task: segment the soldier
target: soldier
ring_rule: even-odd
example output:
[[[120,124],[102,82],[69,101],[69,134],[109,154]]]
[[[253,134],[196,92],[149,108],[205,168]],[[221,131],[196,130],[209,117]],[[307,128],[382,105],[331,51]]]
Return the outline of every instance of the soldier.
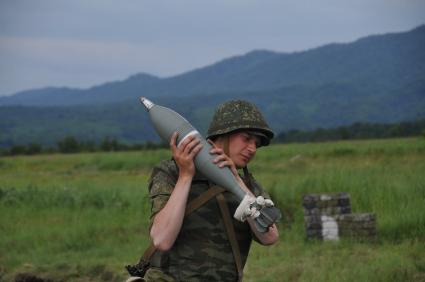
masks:
[[[193,159],[202,147],[199,140],[193,136],[185,139],[179,147],[176,146],[177,132],[171,138],[170,147],[174,158],[162,162],[154,168],[149,183],[149,191],[152,204],[150,235],[154,246],[149,253],[149,262],[150,266],[144,276],[145,281],[241,281],[243,269],[247,258],[252,239],[264,245],[271,245],[278,240],[278,230],[274,224],[264,233],[260,233],[256,230],[252,217],[243,223],[232,218],[239,203],[233,194],[216,187],[196,171]],[[239,100],[224,103],[218,107],[208,130],[207,137],[213,148],[210,153],[218,155],[213,161],[220,167],[229,167],[243,189],[252,196],[270,198],[247,170],[247,164],[254,158],[257,148],[268,145],[274,134],[257,108],[251,103]],[[201,206],[194,208],[190,205],[197,199],[211,192]],[[240,176],[237,169],[243,169],[244,175]]]

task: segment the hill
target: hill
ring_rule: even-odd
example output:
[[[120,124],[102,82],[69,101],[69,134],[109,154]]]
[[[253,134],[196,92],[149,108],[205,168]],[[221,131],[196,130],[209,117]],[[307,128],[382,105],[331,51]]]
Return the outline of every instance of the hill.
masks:
[[[145,74],[137,74],[123,81],[107,83],[87,89],[54,88],[31,90],[0,98],[0,147],[12,144],[33,142],[52,143],[65,135],[72,135],[84,139],[98,140],[106,136],[111,136],[127,142],[139,142],[157,139],[137,98],[143,94],[159,104],[171,107],[185,116],[204,132],[214,107],[225,99],[242,98],[256,103],[264,113],[276,132],[293,129],[313,129],[319,127],[332,127],[359,122],[397,122],[425,117],[425,37],[425,24],[407,32],[370,36],[347,44],[331,44],[310,50],[294,53],[280,53],[268,51],[254,51],[244,55],[226,59],[209,66],[168,78],[160,78]]]

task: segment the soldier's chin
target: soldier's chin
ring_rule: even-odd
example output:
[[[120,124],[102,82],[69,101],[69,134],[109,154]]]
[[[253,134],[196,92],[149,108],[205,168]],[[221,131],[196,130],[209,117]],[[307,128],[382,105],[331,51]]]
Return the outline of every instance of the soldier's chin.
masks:
[[[236,169],[241,169],[247,166],[247,165],[249,161],[241,161],[243,160],[240,161],[236,163],[235,162],[235,166],[238,168]]]

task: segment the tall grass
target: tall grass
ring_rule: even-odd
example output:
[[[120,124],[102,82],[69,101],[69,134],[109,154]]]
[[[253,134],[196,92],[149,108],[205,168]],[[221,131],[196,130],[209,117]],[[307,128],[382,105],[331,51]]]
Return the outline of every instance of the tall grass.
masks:
[[[353,212],[372,212],[377,214],[380,236],[382,240],[398,241],[409,238],[425,238],[425,216],[421,211],[425,203],[425,141],[420,139],[396,139],[392,140],[325,143],[305,145],[277,146],[263,155],[259,154],[256,165],[251,169],[259,172],[259,179],[278,200],[281,207],[289,213],[289,219],[295,217],[300,224],[303,214],[300,208],[302,196],[307,193],[338,192],[342,191],[350,193]],[[276,150],[281,153],[272,153]],[[269,169],[267,164],[271,164]]]
[[[309,144],[275,145],[261,149],[249,169],[272,195],[274,200],[284,213],[284,219],[279,225],[281,236],[280,242],[271,248],[254,244],[245,271],[245,281],[425,281],[425,212],[425,139],[412,139],[336,142]],[[126,275],[123,265],[136,262],[148,243],[147,229],[150,206],[147,197],[147,182],[152,166],[162,159],[171,157],[167,149],[154,151],[60,155],[48,155],[0,158],[0,281],[11,281],[17,273],[30,272],[42,277],[66,281],[122,281]],[[379,240],[373,244],[342,240],[336,243],[309,242],[305,240],[301,199],[305,193],[349,191],[353,212],[374,212],[377,216]]]

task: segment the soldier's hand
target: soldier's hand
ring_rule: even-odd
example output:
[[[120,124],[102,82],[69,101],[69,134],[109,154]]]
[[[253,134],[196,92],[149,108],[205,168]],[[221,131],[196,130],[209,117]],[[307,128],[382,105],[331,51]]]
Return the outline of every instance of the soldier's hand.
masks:
[[[188,176],[193,177],[196,171],[194,163],[194,158],[197,154],[203,147],[199,139],[192,135],[186,138],[182,143],[177,146],[177,141],[178,133],[174,132],[171,138],[170,143],[170,147],[172,151],[173,157],[179,167],[179,171],[180,175]]]
[[[216,155],[215,159],[213,161],[214,164],[218,164],[216,165],[221,168],[227,166],[231,170],[235,177],[239,177],[236,166],[232,159],[224,153],[224,150],[214,145],[216,144],[210,140],[207,141],[212,145],[212,149],[210,150],[210,154]]]

